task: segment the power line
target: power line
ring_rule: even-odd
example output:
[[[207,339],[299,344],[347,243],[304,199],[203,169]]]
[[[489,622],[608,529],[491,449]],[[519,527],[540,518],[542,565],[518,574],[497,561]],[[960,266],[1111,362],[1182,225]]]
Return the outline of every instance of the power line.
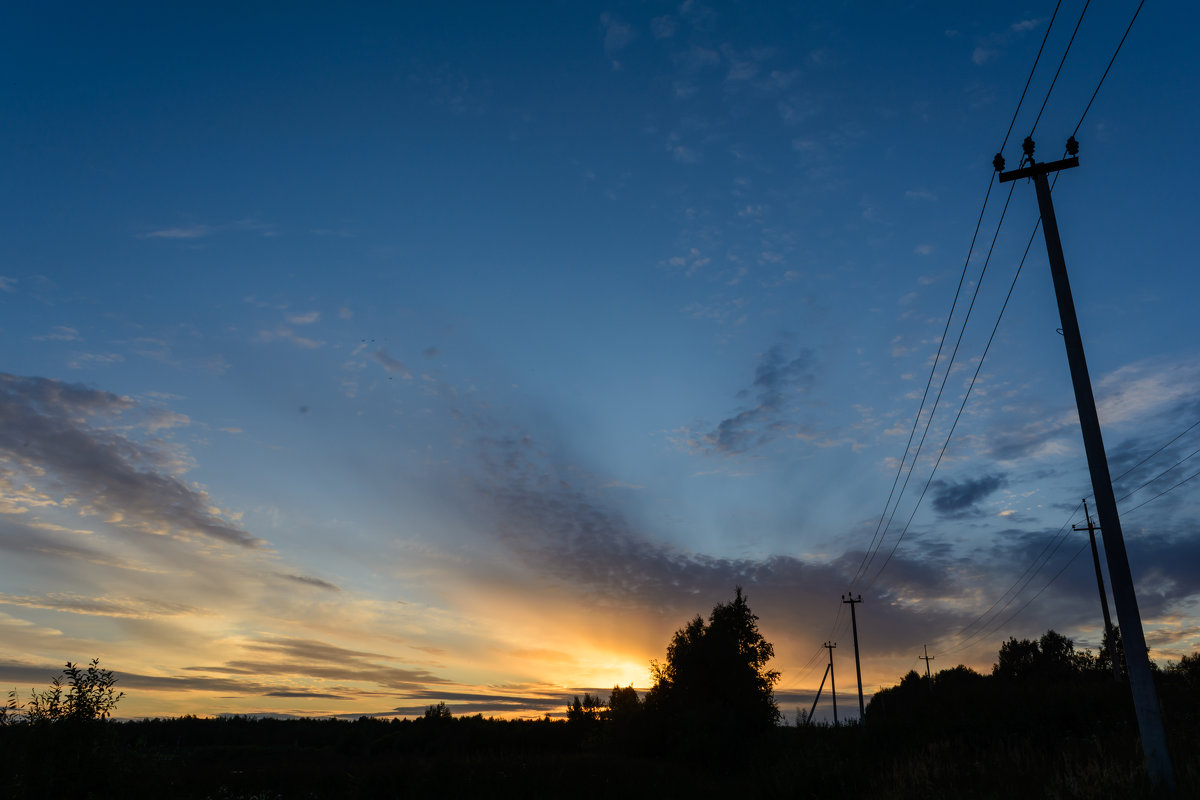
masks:
[[[1036,129],[1037,125],[1044,110],[1074,41],[1077,33],[1090,4],[1090,0],[1086,1],[1084,6],[1061,59],[1036,118],[1029,134],[1031,138]]]
[[[1200,419],[1193,423],[1193,424],[1149,455],[1144,458],[1136,464],[1114,479],[1114,482],[1119,481],[1150,460],[1193,429],[1200,425]]]
[[[1199,448],[1156,475],[1119,499],[1122,501],[1127,499],[1145,487],[1157,481],[1173,470],[1193,457],[1200,452]]]
[[[1141,0],[1125,32],[1117,46],[1112,57],[1109,62],[1083,112],[1072,134],[1072,137],[1077,134],[1093,103],[1116,58],[1141,10],[1145,0]]]
[[[995,184],[993,175],[989,182],[970,243],[968,252],[952,302],[927,381],[903,455],[882,513],[870,543],[851,582],[852,588],[869,567],[878,549],[877,541],[882,544],[881,535],[886,535],[887,528],[890,524],[890,517],[887,526],[883,526],[883,522],[888,513],[900,476],[903,472],[914,437],[939,363],[946,338],[965,280],[970,262],[990,197],[991,190]],[[917,453],[913,458],[914,465],[920,449],[919,445]],[[896,497],[897,508],[901,498]]]
[[[1127,515],[1158,499],[1179,487],[1187,483],[1200,475],[1200,471],[1197,472],[1182,480],[1168,489],[1160,493],[1138,505],[1124,512]]]
[[[883,536],[886,535],[887,527],[890,527],[891,517],[887,526],[883,526],[883,520],[887,515],[900,476],[903,472],[915,432],[920,422],[921,415],[935,375],[945,341],[961,291],[988,203],[994,182],[994,176],[989,179],[989,183],[970,244],[958,285],[952,303],[933,363],[927,383],[923,393],[903,455],[879,521],[876,526],[872,539],[851,582],[852,588],[869,567],[882,543],[880,530],[882,525]],[[1061,5],[1061,0],[1057,1],[1042,41],[1020,96],[1004,138],[1000,151],[1004,149],[1010,136],[1021,109],[1029,87],[1038,65],[1042,54]],[[947,369],[947,379],[953,363],[953,358]],[[932,422],[933,410],[925,428]],[[900,501],[899,496],[896,500],[897,509]],[[913,465],[915,467],[916,455],[914,455]],[[892,510],[892,518],[895,514],[895,509]],[[1004,221],[1002,214],[1000,225]],[[900,491],[902,498],[904,489]],[[910,477],[912,469],[910,465]]]
[[[968,398],[979,374],[1011,296],[1017,278],[1025,261],[1023,257],[1014,278],[982,355],[953,422],[927,480],[909,518],[883,564],[875,574],[868,584],[868,589],[872,586],[887,566],[907,532],[941,462],[950,440],[959,421]],[[950,364],[945,373],[935,401],[934,410],[948,380],[953,363],[962,341],[968,321],[978,295],[1008,209],[1015,183],[1007,197],[992,241],[973,295],[961,328],[950,360]],[[932,410],[920,443],[923,444],[932,422],[933,412]],[[910,478],[916,463],[915,456],[909,474]],[[909,479],[906,478],[905,488]],[[897,499],[897,508],[900,503]],[[904,491],[902,487],[901,497]]]
[[[999,152],[1003,152],[1014,126],[1024,99],[1034,75],[1052,28],[1061,4],[1061,0],[1058,0],[1051,18],[1036,56],[1020,98],[1005,136]]]
[[[1007,597],[1012,593],[1012,598],[996,612],[997,616],[1005,610],[1028,584],[1037,573],[1053,556],[1058,548],[1046,555],[1052,546],[1061,541],[1063,535],[1082,506],[1082,501],[1076,507],[1068,519],[1054,536],[1048,542],[1019,577],[994,603],[974,620],[960,629],[957,635],[962,636],[970,629],[980,623],[986,617]]]

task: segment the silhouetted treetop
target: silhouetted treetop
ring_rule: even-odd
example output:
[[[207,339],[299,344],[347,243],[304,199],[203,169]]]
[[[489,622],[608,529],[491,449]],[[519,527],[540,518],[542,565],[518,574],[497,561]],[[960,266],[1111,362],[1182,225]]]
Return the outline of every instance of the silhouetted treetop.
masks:
[[[665,662],[652,662],[652,672],[655,682],[646,699],[647,707],[669,725],[678,725],[693,729],[710,729],[733,735],[755,733],[778,723],[779,712],[773,696],[773,686],[779,679],[779,672],[766,667],[774,653],[773,646],[763,638],[757,627],[758,618],[750,609],[741,589],[737,587],[734,600],[714,606],[707,623],[698,615],[676,632],[668,646]]]

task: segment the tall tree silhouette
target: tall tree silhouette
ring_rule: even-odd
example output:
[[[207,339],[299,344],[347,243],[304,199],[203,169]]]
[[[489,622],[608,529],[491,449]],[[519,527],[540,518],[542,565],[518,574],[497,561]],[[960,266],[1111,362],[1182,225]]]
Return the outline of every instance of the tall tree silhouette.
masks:
[[[750,609],[741,588],[737,587],[734,600],[714,606],[707,623],[698,615],[674,634],[663,663],[651,662],[655,682],[646,699],[646,708],[664,723],[694,738],[717,732],[723,738],[756,734],[774,725],[779,721],[779,711],[773,696],[773,686],[779,679],[779,672],[766,667],[774,653],[773,646],[762,637],[757,626],[758,618]]]

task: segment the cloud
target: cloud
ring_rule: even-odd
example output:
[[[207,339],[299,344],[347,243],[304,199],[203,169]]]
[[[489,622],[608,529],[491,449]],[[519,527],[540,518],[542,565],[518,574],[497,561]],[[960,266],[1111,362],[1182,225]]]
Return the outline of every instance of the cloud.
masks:
[[[278,328],[274,330],[260,330],[257,337],[259,341],[264,342],[285,341],[304,349],[316,349],[324,346],[324,341],[311,339],[300,336],[288,328]]]
[[[70,369],[77,370],[98,366],[106,366],[114,364],[121,363],[125,360],[123,355],[116,353],[79,353],[74,355],[68,360],[67,365]]]
[[[287,316],[288,321],[296,325],[303,325],[315,323],[320,319],[320,311],[311,311],[309,312],[292,314]]]
[[[0,593],[0,604],[52,610],[86,615],[117,618],[150,619],[194,613],[199,609],[181,604],[136,598],[86,597],[64,593],[52,593],[40,596],[18,596]]]
[[[832,560],[813,561],[787,554],[754,558],[720,557],[661,544],[619,508],[620,499],[550,458],[528,435],[478,441],[485,469],[478,491],[485,504],[480,513],[493,525],[499,541],[548,578],[568,586],[592,608],[621,609],[620,615],[681,623],[731,596],[735,585],[743,586],[763,624],[785,628],[798,609],[826,608],[830,599],[845,591],[864,554],[852,551]],[[873,646],[878,654],[908,649],[932,631],[952,629],[969,621],[973,606],[951,602],[920,604],[911,600],[928,596],[933,585],[941,597],[956,598],[976,589],[975,585],[960,586],[956,577],[965,560],[946,551],[926,545],[895,556],[874,590]],[[796,631],[788,630],[787,638],[795,639]]]
[[[804,349],[792,356],[784,344],[776,343],[761,356],[752,385],[738,394],[742,397],[753,396],[756,401],[755,405],[721,421],[710,432],[691,438],[690,445],[703,452],[730,455],[742,454],[782,437],[801,435],[807,432],[790,418],[797,398],[809,390],[815,382],[815,353],[810,349]]]
[[[87,508],[110,515],[118,525],[150,533],[198,534],[242,547],[258,547],[262,541],[217,516],[207,494],[187,486],[176,476],[187,467],[177,450],[158,440],[138,441],[130,430],[121,433],[110,425],[119,418],[145,432],[164,422],[161,410],[139,408],[131,399],[78,385],[42,378],[0,374],[0,461],[22,474],[25,480],[56,496],[76,498],[82,511]],[[168,415],[173,424],[179,418]]]
[[[195,224],[180,226],[174,226],[137,234],[137,238],[148,239],[189,240],[206,238],[216,233],[229,232],[252,232],[267,237],[278,235],[275,226],[250,219],[245,219],[217,225],[201,224]]]
[[[928,243],[917,245],[914,249],[914,254],[925,256],[932,254],[936,249],[934,245]]]
[[[669,14],[651,19],[650,25],[652,33],[656,39],[664,39],[673,37],[676,30],[676,22]]]
[[[694,164],[698,162],[700,158],[699,154],[696,150],[680,145],[672,145],[667,148],[676,162],[687,164]]]
[[[368,354],[369,358],[375,361],[379,364],[388,372],[392,374],[397,375],[407,380],[411,380],[411,374],[408,369],[403,363],[389,355],[383,348],[381,348],[372,353]]]
[[[978,46],[972,52],[971,61],[977,65],[982,65],[996,56],[997,51],[980,46]]]
[[[607,13],[603,13],[601,17],[601,24],[604,30],[603,46],[606,54],[610,59],[613,69],[618,71],[621,67],[621,63],[615,58],[618,53],[632,43],[636,35],[631,26]]]
[[[53,326],[50,333],[32,338],[37,341],[82,341],[77,329],[66,326]]]
[[[286,637],[279,637],[245,644],[244,648],[260,658],[232,660],[221,666],[195,668],[206,672],[249,675],[264,678],[271,676],[295,675],[341,681],[361,681],[375,684],[391,690],[416,691],[427,689],[430,684],[446,684],[450,681],[422,669],[412,669],[390,665],[391,657],[383,654],[353,650],[315,640]]]
[[[4,276],[0,276],[0,291],[13,293],[15,290],[16,279]]]
[[[332,591],[341,591],[340,587],[318,578],[311,576],[279,573],[279,577],[309,586]]]
[[[969,479],[959,482],[938,480],[931,483],[934,490],[932,502],[933,508],[944,515],[958,515],[970,511],[979,503],[1006,484],[1006,477],[1001,474],[993,474],[974,479]]]
[[[190,225],[192,226],[173,227],[156,230],[138,235],[138,238],[183,239],[194,239],[206,237],[212,233],[214,229],[207,225]]]

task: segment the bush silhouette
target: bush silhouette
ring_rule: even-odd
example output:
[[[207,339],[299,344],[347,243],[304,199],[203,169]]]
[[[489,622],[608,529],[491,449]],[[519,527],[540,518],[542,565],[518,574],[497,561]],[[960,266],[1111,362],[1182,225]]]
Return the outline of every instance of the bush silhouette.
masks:
[[[43,691],[32,690],[29,702],[23,706],[18,703],[16,689],[10,691],[8,704],[3,717],[7,721],[22,721],[37,724],[65,721],[78,722],[99,721],[107,718],[124,694],[115,690],[116,679],[112,671],[99,667],[99,658],[94,658],[86,669],[68,661],[61,675],[53,677],[50,687]]]

